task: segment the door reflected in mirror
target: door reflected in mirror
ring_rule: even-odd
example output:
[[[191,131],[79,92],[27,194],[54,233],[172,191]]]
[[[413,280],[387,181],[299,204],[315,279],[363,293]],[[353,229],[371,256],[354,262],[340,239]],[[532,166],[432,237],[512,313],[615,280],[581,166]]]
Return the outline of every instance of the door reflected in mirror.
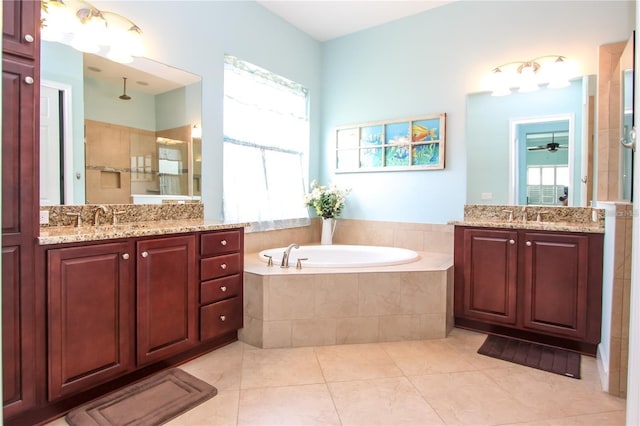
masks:
[[[568,205],[573,198],[569,195],[571,170],[573,165],[570,160],[572,158],[573,116],[567,116],[566,119],[552,118],[535,118],[524,121],[512,121],[512,131],[511,140],[515,143],[513,148],[516,152],[516,157],[512,164],[515,181],[512,189],[513,193],[512,197],[520,205],[551,205],[555,206]]]
[[[41,153],[41,205],[99,203],[119,204],[200,201],[201,149],[201,80],[199,76],[143,58],[137,58],[133,63],[125,65],[110,61],[100,56],[80,52],[62,43],[42,42]]]

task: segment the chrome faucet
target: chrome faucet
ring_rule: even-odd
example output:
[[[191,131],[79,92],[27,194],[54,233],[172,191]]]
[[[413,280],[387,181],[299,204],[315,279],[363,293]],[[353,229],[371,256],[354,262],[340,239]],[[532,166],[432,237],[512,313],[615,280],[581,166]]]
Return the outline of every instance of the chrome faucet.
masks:
[[[527,222],[527,210],[526,206],[523,206],[522,209],[522,222]]]
[[[107,210],[105,206],[101,205],[98,205],[94,213],[94,226],[98,226],[99,222],[99,215],[101,211],[106,214],[107,212]]]
[[[299,249],[299,245],[294,243],[292,243],[285,249],[280,267],[283,268],[288,268],[289,266],[289,259],[290,253],[293,248]]]

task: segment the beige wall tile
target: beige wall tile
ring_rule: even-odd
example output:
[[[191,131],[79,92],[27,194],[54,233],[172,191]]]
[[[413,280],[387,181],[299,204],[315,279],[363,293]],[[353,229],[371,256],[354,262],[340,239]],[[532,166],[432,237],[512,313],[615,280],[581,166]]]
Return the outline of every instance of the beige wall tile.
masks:
[[[398,277],[401,281],[401,314],[407,314],[444,313],[447,308],[446,291],[446,274],[440,271],[435,272],[403,273]]]
[[[322,274],[315,277],[314,287],[315,299],[315,317],[325,318],[354,317],[358,315],[358,278],[357,274]]]
[[[379,341],[382,342],[408,340],[417,340],[421,338],[421,317],[418,315],[393,315],[381,317],[379,323]]]
[[[330,318],[323,318],[321,319],[299,320],[292,321],[292,333],[291,344],[293,347],[302,346],[311,346],[336,345],[336,333],[337,323],[336,319]]]
[[[265,304],[268,308],[264,314],[265,320],[273,320],[306,319],[313,317],[314,309],[314,275],[299,275],[270,277],[268,288],[268,299]]]
[[[263,319],[263,277],[258,275],[244,272],[243,293],[244,314],[257,319]]]
[[[277,348],[292,347],[292,325],[291,321],[264,321],[263,326],[263,348]]]
[[[426,314],[420,315],[420,328],[421,332],[420,339],[437,339],[446,337],[447,329],[447,317],[446,313],[436,313],[432,314]]]
[[[424,246],[425,232],[417,232],[414,230],[404,230],[400,229],[395,232],[393,247],[400,247],[418,251],[422,251]]]
[[[238,331],[238,337],[241,341],[249,344],[256,347],[263,347],[263,321],[259,319],[254,318],[245,314],[244,317],[244,327]]]
[[[359,317],[355,318],[345,318],[337,319],[336,332],[336,344],[363,343],[377,342],[379,337],[378,334],[379,326],[378,328],[379,321],[378,317]]]
[[[358,307],[358,316],[365,316],[395,315],[402,313],[401,302],[401,286],[399,281],[395,279],[394,274],[382,273],[363,273],[358,275],[359,288]]]

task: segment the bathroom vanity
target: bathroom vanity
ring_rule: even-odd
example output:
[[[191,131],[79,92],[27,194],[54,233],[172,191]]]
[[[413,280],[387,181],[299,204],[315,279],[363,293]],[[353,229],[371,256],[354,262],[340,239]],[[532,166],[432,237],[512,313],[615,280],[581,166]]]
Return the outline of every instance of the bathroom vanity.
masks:
[[[35,407],[5,421],[10,424],[36,423],[124,385],[237,340],[237,332],[243,325],[242,281],[244,238],[244,224],[224,224],[195,219],[125,223],[113,225],[56,226],[42,229],[37,250],[36,309],[35,323],[41,324],[35,338],[35,380],[30,384],[36,397]]]
[[[596,222],[589,219],[592,209],[574,208],[585,219],[577,222],[537,221],[535,208],[529,208],[533,220],[529,221],[489,218],[490,219],[468,218],[456,224],[454,233],[455,303],[455,322],[457,326],[565,348],[594,356],[600,339],[601,321],[603,230],[598,216]],[[544,211],[553,210],[545,206]]]

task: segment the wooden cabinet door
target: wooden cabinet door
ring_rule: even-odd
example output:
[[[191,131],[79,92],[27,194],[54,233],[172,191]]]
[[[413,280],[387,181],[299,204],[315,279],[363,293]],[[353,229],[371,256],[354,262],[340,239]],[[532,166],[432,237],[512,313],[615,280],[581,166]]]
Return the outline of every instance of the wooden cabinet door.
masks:
[[[107,243],[98,245],[48,250],[48,396],[50,400],[78,392],[107,381],[130,370],[133,364],[133,295],[131,243]]]
[[[535,233],[523,233],[524,242],[523,271],[524,282],[523,297],[523,324],[525,328],[581,339],[585,337],[587,318],[588,237],[577,235]]]
[[[12,0],[3,0],[3,52],[20,56],[31,59],[35,59],[39,53],[39,30],[37,30],[40,23],[40,1],[30,0],[26,1]]]
[[[517,283],[517,231],[503,230],[464,229],[464,262],[463,273],[464,277],[463,296],[463,316],[468,318],[512,325],[516,323]]]
[[[151,239],[137,242],[137,361],[139,365],[155,362],[179,353],[198,343],[197,329],[198,299],[197,266],[195,251],[195,235]]]
[[[35,405],[34,360],[35,352],[34,255],[35,237],[38,225],[36,212],[38,201],[37,189],[38,171],[37,161],[38,153],[36,130],[38,126],[35,112],[39,85],[35,62],[3,54],[2,69],[2,353],[3,387],[3,414],[6,419]],[[4,21],[11,20],[12,7],[21,5],[12,3],[7,10],[8,1],[4,1]]]

